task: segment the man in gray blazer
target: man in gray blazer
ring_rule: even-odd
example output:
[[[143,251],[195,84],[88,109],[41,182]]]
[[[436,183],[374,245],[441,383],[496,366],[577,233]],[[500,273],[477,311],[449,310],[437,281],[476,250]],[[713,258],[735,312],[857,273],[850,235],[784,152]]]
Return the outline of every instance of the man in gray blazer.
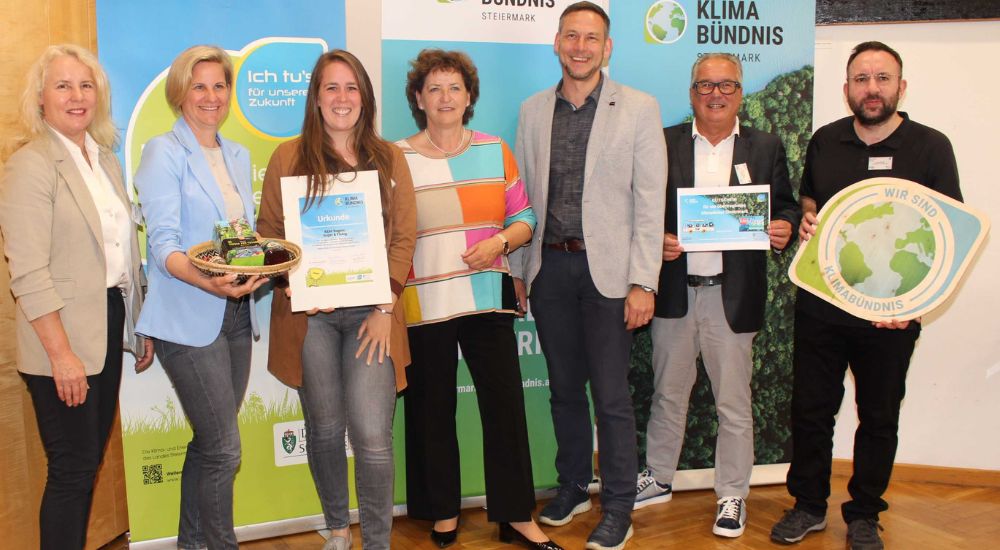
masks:
[[[593,440],[586,386],[589,381],[597,419],[603,516],[585,546],[594,549],[622,548],[632,533],[631,518],[637,468],[635,422],[627,375],[633,329],[647,324],[652,318],[661,257],[666,179],[666,149],[658,104],[653,97],[609,80],[600,70],[612,51],[607,13],[591,2],[578,2],[564,9],[553,47],[563,69],[560,83],[527,99],[521,109],[515,155],[539,222],[529,245],[512,254],[510,263],[522,308],[529,294],[549,372],[552,414],[558,448],[556,462],[560,492],[540,513],[540,522],[560,526],[591,507],[587,487],[592,477]]]
[[[638,477],[635,509],[670,500],[672,484],[684,438],[689,399],[696,376],[696,359],[701,354],[715,397],[719,426],[715,457],[716,518],[712,530],[718,536],[736,537],[744,533],[747,517],[746,501],[754,459],[754,439],[751,403],[752,342],[763,324],[767,297],[767,251],[757,250],[686,252],[679,244],[678,212],[677,188],[768,185],[771,193],[769,235],[771,248],[781,251],[791,242],[801,214],[790,185],[784,147],[778,136],[739,125],[738,115],[742,98],[742,69],[739,59],[729,54],[702,54],[692,67],[690,97],[695,120],[664,129],[671,156],[660,282],[652,326],[654,391],[647,433],[647,470]]]

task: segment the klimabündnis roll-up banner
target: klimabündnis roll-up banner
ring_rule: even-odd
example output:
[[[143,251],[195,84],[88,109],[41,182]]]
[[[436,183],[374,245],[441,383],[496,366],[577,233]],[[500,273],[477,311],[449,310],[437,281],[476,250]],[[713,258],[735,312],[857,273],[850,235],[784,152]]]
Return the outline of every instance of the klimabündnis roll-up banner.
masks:
[[[259,193],[267,163],[276,145],[300,134],[310,73],[318,55],[329,49],[345,47],[345,1],[331,0],[321,4],[299,0],[280,2],[249,0],[234,2],[97,0],[99,56],[111,79],[114,121],[123,131],[121,158],[130,190],[144,144],[152,137],[170,131],[176,119],[163,95],[167,71],[175,57],[193,44],[218,45],[231,55],[235,71],[228,117],[220,130],[223,136],[250,149],[255,202],[259,207]],[[243,458],[235,481],[234,518],[241,540],[325,527],[304,452],[306,439],[297,392],[281,383],[266,371],[270,302],[268,292],[256,307],[262,338],[254,344],[250,383],[239,416]],[[177,397],[161,365],[157,362],[140,375],[126,369],[121,392],[121,410],[131,543],[142,548],[173,547],[178,525],[181,470],[191,432]]]
[[[609,77],[657,97],[665,127],[691,118],[689,94],[691,66],[701,53],[722,52],[737,55],[743,64],[744,104],[740,114],[741,123],[780,135],[785,143],[793,184],[797,189],[811,132],[815,2],[687,0],[616,0],[600,3],[610,13],[613,47],[607,69]],[[417,132],[404,93],[408,63],[424,48],[458,49],[470,55],[479,70],[481,94],[470,127],[514,142],[519,104],[530,95],[557,83],[561,73],[553,48],[559,17],[570,1],[429,0],[421,1],[383,0],[382,21],[383,130],[388,139],[399,139]],[[791,333],[794,292],[785,275],[790,254],[769,255],[767,322],[755,340],[753,383],[757,465],[787,462],[790,456],[790,427]],[[554,444],[548,407],[547,375],[530,316],[517,324],[536,487],[554,485]],[[701,368],[690,406],[686,442],[679,467],[684,470],[712,468],[718,426],[710,387]],[[462,368],[458,387],[464,495],[482,494],[480,429],[475,397],[468,374]],[[640,463],[645,453],[645,432],[652,390],[651,345],[648,330],[639,330],[633,348],[631,380],[637,421]],[[753,479],[772,483],[783,479],[778,468]],[[693,486],[711,487],[711,477],[699,476]]]
[[[406,77],[410,63],[425,47],[464,51],[476,65],[480,84],[480,95],[468,128],[503,138],[513,150],[520,103],[531,95],[558,82],[560,75],[558,60],[553,53],[553,41],[562,11],[573,2],[566,0],[547,0],[534,2],[437,1],[382,0],[382,125],[384,137],[394,142],[418,132],[405,95]],[[548,375],[531,314],[514,323],[518,344],[534,480],[536,488],[552,487],[557,482],[554,464],[556,448],[549,405]],[[458,425],[462,470],[462,495],[468,497],[484,495],[482,433],[475,388],[464,361],[460,361],[458,383]],[[397,409],[396,448],[403,448],[402,422],[405,416],[401,401]]]
[[[779,135],[784,142],[793,189],[798,189],[812,128],[813,72],[815,44],[815,1],[811,0],[632,0],[611,2],[613,50],[610,66],[610,77],[653,95],[658,99],[665,128],[691,119],[692,111],[689,96],[692,65],[701,54],[720,52],[736,55],[742,63],[743,104],[738,116],[741,124]],[[764,326],[754,339],[752,383],[756,465],[787,463],[791,456],[790,425],[792,334],[795,290],[786,276],[788,264],[795,249],[780,254],[768,253],[768,295]],[[718,429],[712,392],[701,364],[689,406],[688,425],[678,470],[694,470],[714,467],[715,437]],[[642,465],[652,389],[651,348],[649,331],[638,331],[633,351],[631,375]],[[756,468],[751,482],[784,482],[781,467]],[[712,487],[712,475],[687,477],[679,474],[674,488]]]
[[[120,155],[130,186],[146,140],[170,130],[175,118],[164,98],[164,82],[171,60],[193,44],[215,44],[230,52],[236,70],[230,112],[221,134],[249,148],[257,201],[266,165],[276,145],[299,134],[310,70],[321,51],[346,47],[344,0],[317,3],[298,0],[278,3],[256,0],[205,3],[189,0],[161,3],[97,0],[99,54],[112,82],[114,119],[124,133]],[[811,130],[815,1],[789,2],[778,0],[607,0],[599,3],[610,11],[613,46],[607,74],[615,80],[656,96],[660,103],[664,127],[690,119],[690,67],[700,53],[731,52],[742,60],[744,97],[740,122],[780,135],[785,143],[793,185],[797,187]],[[392,142],[417,132],[404,91],[409,62],[424,48],[459,49],[469,54],[478,68],[481,94],[468,127],[515,143],[519,106],[528,96],[558,83],[561,69],[552,49],[560,15],[570,0],[382,0],[380,121],[383,135]],[[243,458],[236,480],[235,517],[241,538],[323,527],[319,504],[305,458],[306,438],[297,394],[265,372],[270,297],[257,302],[262,339],[255,343],[251,381],[240,416]],[[124,375],[121,407],[132,542],[150,546],[169,544],[177,531],[181,467],[191,431],[162,367],[156,363],[146,373]],[[788,461],[793,290],[785,274],[790,253],[769,256],[767,321],[755,340],[753,381],[756,455],[758,465]],[[549,410],[548,376],[531,315],[515,322],[536,488],[555,486],[555,442]],[[463,496],[483,495],[481,431],[475,389],[463,363],[457,384]],[[702,370],[691,401],[687,435],[680,470],[712,468],[717,422],[708,383]],[[649,333],[639,330],[634,345],[631,377],[637,418],[639,453],[643,454],[652,382]],[[405,503],[404,408],[399,400],[395,422],[396,503]],[[375,8],[358,2],[350,7],[377,13]]]

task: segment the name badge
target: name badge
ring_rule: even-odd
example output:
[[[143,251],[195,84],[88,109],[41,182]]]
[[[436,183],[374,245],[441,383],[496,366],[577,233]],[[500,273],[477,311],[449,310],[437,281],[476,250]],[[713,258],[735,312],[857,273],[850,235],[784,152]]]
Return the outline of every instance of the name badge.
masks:
[[[892,170],[892,165],[893,157],[870,157],[868,163],[868,170]]]
[[[744,163],[734,165],[734,167],[738,180],[741,185],[746,185],[751,183],[751,179],[749,171],[747,165]]]

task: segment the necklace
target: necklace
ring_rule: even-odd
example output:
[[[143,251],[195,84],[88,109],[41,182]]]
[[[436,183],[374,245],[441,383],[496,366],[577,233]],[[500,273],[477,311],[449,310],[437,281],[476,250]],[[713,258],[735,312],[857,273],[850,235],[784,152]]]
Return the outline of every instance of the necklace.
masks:
[[[466,139],[466,130],[463,129],[462,138],[458,147],[451,151],[447,151],[435,144],[426,128],[425,127],[424,133],[431,146],[445,156],[446,159],[454,156],[463,149]]]

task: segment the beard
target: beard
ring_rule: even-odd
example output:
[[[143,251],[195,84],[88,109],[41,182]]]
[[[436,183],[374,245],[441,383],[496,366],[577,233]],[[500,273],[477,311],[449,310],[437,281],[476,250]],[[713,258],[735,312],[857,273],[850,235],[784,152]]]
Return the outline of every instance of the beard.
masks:
[[[877,126],[887,121],[896,113],[899,95],[897,93],[890,96],[881,95],[877,96],[866,95],[860,101],[848,100],[849,106],[856,118],[862,126]],[[864,102],[871,99],[880,99],[882,104],[881,108],[873,113],[865,110]]]
[[[574,80],[585,81],[589,79],[597,72],[601,69],[600,65],[593,66],[581,72],[575,72],[565,63],[561,63],[564,73]]]

